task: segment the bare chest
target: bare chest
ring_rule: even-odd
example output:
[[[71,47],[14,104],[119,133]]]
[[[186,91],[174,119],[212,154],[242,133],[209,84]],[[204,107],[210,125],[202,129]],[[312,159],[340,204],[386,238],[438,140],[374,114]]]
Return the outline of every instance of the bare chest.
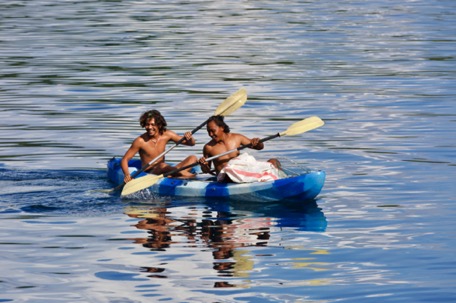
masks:
[[[150,139],[144,142],[141,147],[140,152],[143,156],[154,157],[163,152],[166,146],[166,141],[159,138],[157,139],[153,138],[155,139]]]

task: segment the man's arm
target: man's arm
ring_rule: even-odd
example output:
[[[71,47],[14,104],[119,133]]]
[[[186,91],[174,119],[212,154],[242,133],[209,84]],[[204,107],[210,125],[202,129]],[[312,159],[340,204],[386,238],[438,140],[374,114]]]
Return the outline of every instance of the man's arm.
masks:
[[[196,142],[191,132],[190,131],[185,133],[184,136],[181,136],[177,134],[173,131],[167,130],[169,136],[171,140],[175,143],[176,143],[184,137],[184,139],[182,142],[182,144],[189,146],[194,146]]]
[[[207,144],[206,144],[203,149],[203,157],[200,158],[199,161],[200,166],[202,171],[205,173],[210,173],[211,171],[211,166],[212,160],[211,162],[207,162],[206,159],[207,158],[210,156],[208,150]]]
[[[241,145],[247,145],[251,144],[251,148],[257,150],[261,150],[264,148],[264,144],[262,142],[261,143],[259,138],[254,138],[250,139],[243,135],[239,135],[241,139]]]
[[[129,172],[128,165],[129,160],[131,160],[136,154],[139,150],[140,145],[138,141],[140,139],[136,138],[133,142],[122,158],[121,161],[121,168],[124,174],[124,182],[126,183],[130,181],[132,179]]]

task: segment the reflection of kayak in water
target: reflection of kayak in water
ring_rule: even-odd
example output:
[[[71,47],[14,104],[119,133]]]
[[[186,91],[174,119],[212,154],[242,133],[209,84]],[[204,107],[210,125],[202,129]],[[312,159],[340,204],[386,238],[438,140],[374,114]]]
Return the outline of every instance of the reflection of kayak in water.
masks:
[[[287,202],[288,201],[272,202],[267,204],[257,203],[243,203],[243,201],[231,201],[227,202],[209,201],[206,203],[210,209],[226,215],[226,217],[230,217],[237,213],[252,213],[252,216],[264,218],[268,218],[272,226],[282,228],[289,228],[304,231],[309,231],[322,232],[326,230],[327,226],[327,219],[315,200],[309,200],[303,204],[299,204],[295,201]],[[267,207],[262,207],[262,205],[267,205]]]
[[[162,222],[164,217],[175,221],[170,225],[177,226],[186,225],[186,220],[193,220],[197,226],[201,221],[201,226],[221,225],[226,226],[230,225],[239,230],[243,230],[244,234],[256,233],[268,228],[290,229],[302,231],[324,232],[327,227],[327,220],[322,210],[317,204],[315,200],[308,201],[304,204],[277,202],[273,202],[265,204],[260,202],[244,203],[246,201],[232,201],[208,200],[199,208],[192,203],[184,207],[180,201],[150,201],[150,203],[139,205],[130,205],[125,208],[125,213],[130,216],[140,219],[149,219],[155,222]],[[229,227],[226,231],[232,230]]]
[[[327,225],[327,221],[325,216],[321,209],[317,207],[313,208],[309,208],[304,210],[298,210],[288,209],[287,213],[283,212],[275,215],[279,218],[277,218],[276,226],[286,228],[291,228],[296,229],[302,231],[306,231],[325,232]]]
[[[145,190],[154,195],[173,197],[211,198],[250,201],[270,201],[293,200],[302,201],[314,199],[320,192],[324,184],[326,175],[324,171],[307,171],[298,175],[288,175],[284,177],[273,181],[245,183],[226,183],[216,182],[212,175],[200,174],[194,179],[162,178]],[[123,183],[124,176],[120,166],[120,158],[113,158],[108,163],[108,179],[117,186]],[[134,159],[129,162],[130,172],[132,173],[141,168],[141,164],[140,160]],[[137,179],[147,174],[140,173]]]

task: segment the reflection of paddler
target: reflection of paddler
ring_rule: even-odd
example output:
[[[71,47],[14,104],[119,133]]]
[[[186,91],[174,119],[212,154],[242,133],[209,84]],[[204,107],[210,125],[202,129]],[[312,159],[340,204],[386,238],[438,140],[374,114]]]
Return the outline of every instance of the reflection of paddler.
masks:
[[[130,206],[126,206],[128,207],[125,207],[124,213],[130,217],[139,218],[155,218],[159,216],[159,215],[154,208],[146,208],[148,209]],[[158,208],[161,209],[165,209],[163,208]]]
[[[242,219],[234,220],[232,225],[229,226],[230,231],[232,232],[231,236],[235,242],[239,243],[243,246],[256,245],[265,245],[270,236],[269,234],[270,228],[273,224],[271,218],[265,217],[260,217],[256,218],[246,218]]]
[[[248,218],[232,220],[220,218],[214,221],[206,219],[202,221],[202,238],[206,240],[210,245],[214,247],[230,245],[234,247],[262,245],[266,245],[269,238],[270,227],[273,225],[271,218]]]
[[[225,250],[218,250],[213,253],[215,260],[219,260],[218,262],[214,262],[214,269],[226,276],[244,277],[243,278],[249,277],[249,273],[254,269],[254,263],[251,256],[249,255],[249,251],[236,248],[230,248],[228,251],[225,247]],[[232,261],[219,261],[225,259],[229,259],[232,258]]]
[[[139,221],[135,226],[139,229],[143,229],[161,231],[168,231],[168,224],[174,221],[166,216],[166,208],[153,208],[148,210],[136,208],[131,208],[125,211],[128,216],[138,218],[143,218],[144,220]]]
[[[248,250],[238,249],[241,247],[266,245],[269,237],[271,222],[271,218],[249,218],[230,220],[222,217],[215,221],[207,220],[203,220],[203,234],[210,247],[214,248],[213,255],[215,261],[213,268],[225,276],[248,277],[254,267],[254,263],[250,255]],[[220,284],[215,287],[226,287]]]
[[[169,229],[169,224],[174,221],[166,216],[166,208],[157,208],[143,209],[130,207],[125,209],[125,212],[128,216],[141,219],[138,223],[134,225],[137,229],[148,230],[151,236],[149,238],[139,239],[135,239],[135,242],[141,244],[145,247],[153,249],[162,249],[169,246],[172,242],[171,237],[171,233]]]
[[[244,278],[249,276],[249,272],[253,270],[254,266],[254,263],[252,259],[252,256],[248,255],[249,251],[236,249],[233,253],[233,259],[236,261],[233,268],[233,275],[237,277],[244,277]]]
[[[270,227],[274,225],[274,218],[264,217],[253,217],[232,219],[231,213],[217,212],[217,219],[207,219],[201,214],[204,219],[198,223],[194,217],[199,215],[193,213],[182,216],[185,220],[179,219],[173,220],[170,216],[170,210],[164,207],[132,207],[130,206],[125,208],[125,212],[129,217],[141,219],[135,226],[139,229],[147,230],[150,234],[150,237],[135,241],[146,247],[154,249],[162,249],[168,247],[173,243],[171,237],[174,231],[183,231],[189,241],[195,241],[194,237],[198,235],[207,245],[213,249],[214,269],[221,273],[241,277],[248,277],[254,266],[254,262],[248,250],[239,250],[240,247],[266,245],[270,237]],[[201,227],[198,233],[198,226]],[[177,210],[173,208],[173,213]]]
[[[305,257],[303,258],[293,258],[293,267],[296,268],[302,268],[309,269],[315,271],[324,271],[328,270],[326,267],[331,264],[326,262],[322,262],[314,261],[317,259],[313,257]],[[312,252],[309,254],[316,255],[328,255],[329,253],[330,252],[324,249],[320,249]]]

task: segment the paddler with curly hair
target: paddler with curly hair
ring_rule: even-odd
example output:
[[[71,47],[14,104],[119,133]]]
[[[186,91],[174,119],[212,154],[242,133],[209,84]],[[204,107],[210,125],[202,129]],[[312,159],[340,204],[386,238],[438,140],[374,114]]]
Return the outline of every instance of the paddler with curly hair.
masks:
[[[165,119],[158,110],[150,110],[143,113],[138,120],[140,124],[146,131],[134,140],[129,148],[124,155],[121,161],[121,167],[125,177],[124,182],[126,183],[132,180],[128,167],[129,160],[139,153],[143,167],[158,156],[165,151],[166,146],[169,141],[176,143],[183,137],[172,131],[167,129],[167,123]],[[188,157],[174,167],[166,163],[164,155],[146,169],[146,172],[159,175],[180,168],[197,161],[197,157],[192,155]],[[190,146],[195,146],[195,141],[191,132],[186,132],[182,144]],[[192,177],[195,175],[189,169],[177,172],[174,177]]]

